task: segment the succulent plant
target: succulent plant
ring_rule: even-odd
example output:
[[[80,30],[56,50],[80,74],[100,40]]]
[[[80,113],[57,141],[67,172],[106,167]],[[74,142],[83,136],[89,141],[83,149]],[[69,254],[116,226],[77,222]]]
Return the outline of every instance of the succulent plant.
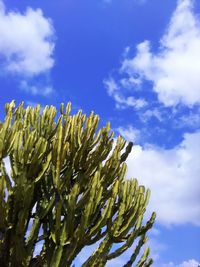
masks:
[[[145,249],[141,255],[141,249],[147,240],[146,234],[153,224],[155,219],[155,212],[147,222],[143,225],[143,218],[151,193],[135,179],[125,179],[127,168],[125,161],[132,148],[132,143],[127,143],[120,135],[114,145],[114,134],[110,129],[109,123],[104,127],[98,129],[99,117],[92,112],[88,117],[80,111],[74,115],[70,115],[71,104],[61,104],[59,118],[56,117],[56,108],[52,106],[47,106],[41,111],[40,105],[25,108],[23,103],[16,107],[14,100],[10,103],[5,105],[6,115],[4,122],[0,124],[0,266],[4,267],[39,266],[63,267],[71,266],[74,260],[84,247],[100,242],[98,247],[82,266],[84,267],[105,266],[108,261],[118,257],[135,243],[135,248],[130,258],[124,266],[150,266],[153,260],[149,258],[149,248]],[[40,252],[35,256],[34,251],[40,241],[43,245]],[[5,165],[6,160],[10,162],[10,174]],[[118,245],[116,249],[112,249],[114,243]]]

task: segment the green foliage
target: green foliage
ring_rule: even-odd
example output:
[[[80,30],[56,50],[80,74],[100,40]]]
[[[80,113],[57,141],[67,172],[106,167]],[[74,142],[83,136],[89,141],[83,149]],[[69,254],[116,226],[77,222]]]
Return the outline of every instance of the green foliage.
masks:
[[[136,267],[149,266],[153,263],[149,257],[149,248],[147,248],[136,264],[136,259],[142,247],[147,240],[146,233],[153,225],[155,218],[154,212],[149,221],[143,225],[143,216],[151,193],[138,183],[136,179],[124,180],[127,169],[125,161],[131,150],[132,144],[128,144],[123,154],[126,143],[120,135],[115,146],[109,123],[97,131],[99,117],[92,112],[88,118],[80,111],[75,115],[70,115],[70,102],[66,108],[61,103],[60,116],[56,122],[56,109],[52,106],[47,106],[40,113],[40,106],[24,108],[22,102],[16,109],[13,101],[5,106],[6,112],[5,121],[0,124],[0,267],[37,266],[64,267],[71,266],[73,261],[81,250],[86,246],[100,242],[98,247],[82,266],[86,267],[99,266],[105,266],[106,262],[119,256],[136,242],[132,256],[124,266],[130,266],[134,263]],[[43,241],[43,246],[39,255],[33,256],[34,250],[39,241]],[[5,158],[9,158],[11,167],[11,174],[8,175],[5,165]],[[113,244],[119,244],[118,248],[111,251]]]

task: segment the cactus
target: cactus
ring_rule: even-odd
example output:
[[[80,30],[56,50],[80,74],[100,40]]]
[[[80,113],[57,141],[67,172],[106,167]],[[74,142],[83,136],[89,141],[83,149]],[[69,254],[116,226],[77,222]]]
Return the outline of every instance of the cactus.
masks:
[[[4,267],[39,266],[64,267],[71,266],[76,257],[84,247],[100,242],[98,247],[82,266],[86,267],[105,266],[108,261],[118,257],[134,244],[136,245],[131,257],[124,266],[150,266],[153,260],[149,258],[149,247],[145,250],[140,259],[138,257],[142,247],[147,240],[146,234],[153,224],[155,219],[155,212],[144,225],[143,218],[150,195],[149,190],[145,190],[144,186],[139,185],[136,179],[125,179],[127,168],[125,161],[132,148],[132,143],[126,144],[125,140],[119,135],[115,146],[109,122],[105,127],[98,129],[99,117],[92,112],[87,118],[81,111],[74,115],[70,115],[71,103],[67,104],[66,108],[61,103],[59,119],[56,115],[56,109],[52,106],[46,106],[41,113],[40,106],[24,108],[23,102],[16,108],[14,100],[10,103],[5,105],[6,114],[5,121],[0,124],[0,266]],[[42,240],[42,249],[38,255],[34,255],[34,250]],[[11,172],[9,175],[5,165],[5,159],[10,161]],[[114,244],[121,244],[115,251],[111,250]]]

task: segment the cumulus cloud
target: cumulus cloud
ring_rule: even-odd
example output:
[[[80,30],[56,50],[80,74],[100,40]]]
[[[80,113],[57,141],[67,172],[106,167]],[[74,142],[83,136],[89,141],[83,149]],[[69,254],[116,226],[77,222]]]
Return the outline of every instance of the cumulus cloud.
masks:
[[[7,11],[2,1],[0,1],[0,44],[1,66],[2,69],[12,73],[16,73],[21,75],[25,75],[31,76],[39,74],[47,71],[51,69],[54,64],[54,61],[52,57],[54,49],[54,31],[51,20],[45,17],[40,9],[35,10],[31,8],[27,8],[24,14],[17,11]]]
[[[199,17],[195,14],[192,0],[179,0],[176,9],[171,18],[168,26],[160,40],[160,45],[156,52],[151,51],[151,44],[149,40],[147,40],[137,45],[137,51],[135,57],[130,57],[126,54],[121,66],[120,73],[124,74],[129,76],[123,80],[125,87],[120,89],[131,87],[135,90],[139,86],[145,81],[148,81],[152,83],[153,91],[157,94],[159,102],[168,107],[175,106],[178,104],[182,104],[190,107],[200,103],[200,60],[200,22]],[[131,49],[126,48],[126,52]]]
[[[200,225],[200,204],[199,200],[200,190],[199,183],[200,185],[200,175],[199,177],[200,169],[199,159],[200,147],[200,132],[193,133],[186,133],[182,142],[173,148],[169,149],[160,148],[153,145],[147,145],[143,147],[139,145],[134,146],[132,152],[127,160],[128,168],[128,172],[127,177],[137,177],[140,183],[151,189],[151,196],[148,210],[151,212],[155,210],[157,213],[157,221],[165,225],[191,223],[196,225]]]

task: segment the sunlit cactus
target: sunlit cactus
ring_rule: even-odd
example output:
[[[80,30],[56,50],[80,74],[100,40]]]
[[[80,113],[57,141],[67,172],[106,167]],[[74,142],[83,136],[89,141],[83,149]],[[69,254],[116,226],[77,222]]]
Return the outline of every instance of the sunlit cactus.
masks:
[[[150,195],[149,190],[145,190],[144,186],[139,185],[136,179],[125,179],[127,168],[125,161],[131,150],[132,142],[126,146],[126,142],[120,135],[115,143],[109,124],[98,130],[99,117],[92,112],[88,117],[80,111],[74,115],[70,115],[71,103],[65,107],[61,103],[59,119],[56,115],[56,109],[52,106],[46,106],[41,113],[40,106],[24,108],[22,102],[16,109],[14,101],[5,105],[6,115],[4,122],[0,124],[0,267],[7,267],[35,266],[62,267],[71,266],[77,256],[84,247],[94,244],[98,241],[99,245],[93,253],[81,266],[88,267],[98,267],[105,266],[107,262],[119,256],[135,244],[131,257],[124,266],[133,266],[142,267],[151,265],[153,260],[149,258],[149,247],[143,250],[143,246],[147,240],[146,234],[153,224],[155,219],[155,212],[147,222],[143,224],[143,218]],[[42,242],[42,248],[37,256],[34,252],[37,244]],[[10,161],[10,172],[4,163]]]

